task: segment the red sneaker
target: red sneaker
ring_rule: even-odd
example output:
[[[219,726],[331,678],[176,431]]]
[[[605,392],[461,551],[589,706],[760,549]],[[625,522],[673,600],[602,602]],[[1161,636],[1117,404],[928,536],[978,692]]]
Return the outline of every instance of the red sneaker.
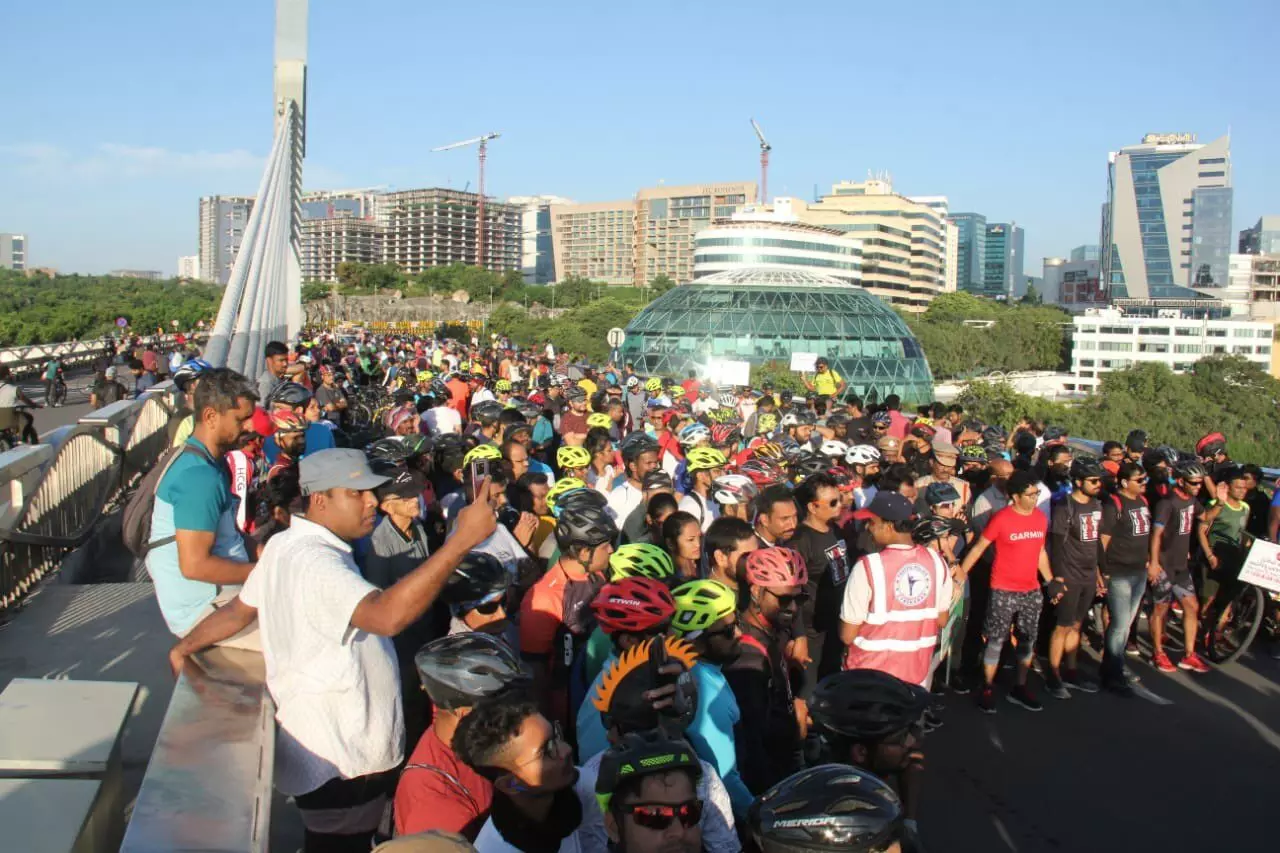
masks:
[[[1194,653],[1185,654],[1178,664],[1178,668],[1201,674],[1209,673],[1210,669],[1199,656]]]
[[[1162,651],[1152,655],[1151,664],[1161,672],[1170,673],[1176,672],[1176,668],[1167,655]]]

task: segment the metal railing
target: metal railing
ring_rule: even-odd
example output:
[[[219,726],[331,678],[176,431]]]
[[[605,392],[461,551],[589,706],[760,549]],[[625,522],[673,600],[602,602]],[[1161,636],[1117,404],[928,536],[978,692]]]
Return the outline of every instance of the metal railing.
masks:
[[[86,341],[73,341],[12,347],[0,349],[0,364],[10,367],[15,375],[21,376],[40,370],[50,358],[56,356],[67,366],[91,362],[102,356],[110,346],[113,353],[122,341],[117,338],[102,338]],[[178,345],[176,334],[140,336],[137,338],[143,346],[153,344],[165,351],[171,350]],[[208,339],[208,333],[201,331],[185,337],[188,342]]]
[[[121,500],[141,474],[152,467],[166,447],[166,426],[173,412],[171,383],[161,383],[137,400],[121,401],[86,415],[78,425],[57,431],[52,445],[20,447],[0,455],[0,482],[8,480],[8,503],[0,508],[0,613],[17,605],[34,584],[58,567],[69,553],[89,540],[102,517]]]

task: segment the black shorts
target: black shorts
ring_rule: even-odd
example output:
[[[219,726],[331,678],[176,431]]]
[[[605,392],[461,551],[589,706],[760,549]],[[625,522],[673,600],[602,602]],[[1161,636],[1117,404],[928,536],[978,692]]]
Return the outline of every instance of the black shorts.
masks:
[[[1083,622],[1096,596],[1096,580],[1091,578],[1087,580],[1067,580],[1067,589],[1062,598],[1055,607],[1055,627],[1073,627]]]

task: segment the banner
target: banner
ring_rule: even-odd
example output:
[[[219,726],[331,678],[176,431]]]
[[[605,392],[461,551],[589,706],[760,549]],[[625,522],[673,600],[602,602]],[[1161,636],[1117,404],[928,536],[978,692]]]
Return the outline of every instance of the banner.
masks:
[[[740,386],[746,386],[750,384],[750,363],[746,361],[732,360],[711,361],[707,367],[707,377],[717,387]]]
[[[793,352],[791,356],[790,370],[794,372],[811,373],[816,371],[816,367],[817,353]]]
[[[1280,546],[1260,539],[1254,541],[1239,576],[1239,580],[1273,592],[1280,592]]]

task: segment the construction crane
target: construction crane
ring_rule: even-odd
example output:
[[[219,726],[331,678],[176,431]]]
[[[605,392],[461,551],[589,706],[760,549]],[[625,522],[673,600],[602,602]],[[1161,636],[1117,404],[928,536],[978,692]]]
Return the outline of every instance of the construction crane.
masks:
[[[478,178],[477,233],[476,265],[484,269],[485,265],[485,189],[484,176],[488,142],[499,137],[500,133],[492,132],[474,138],[431,149],[434,152],[446,151],[471,145],[478,144],[479,173]]]
[[[767,182],[769,155],[772,147],[767,141],[758,123],[752,117],[750,121],[760,145],[761,179],[757,201],[761,204],[767,203],[768,196],[767,191]]]

